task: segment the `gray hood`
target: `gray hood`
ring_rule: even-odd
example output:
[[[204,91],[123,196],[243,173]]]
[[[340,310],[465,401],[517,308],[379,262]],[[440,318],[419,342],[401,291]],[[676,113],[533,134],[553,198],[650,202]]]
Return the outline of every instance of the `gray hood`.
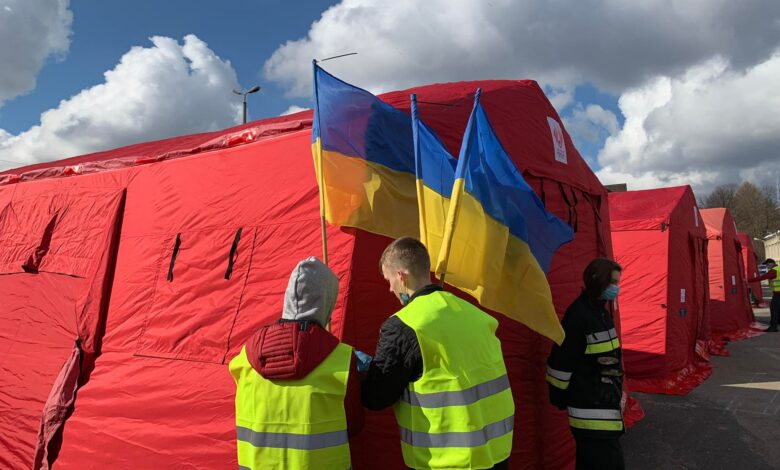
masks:
[[[311,257],[299,262],[291,274],[285,295],[282,318],[287,320],[306,321],[315,322],[324,327],[328,324],[335,304],[338,292],[338,279],[332,271],[323,263],[315,257]]]

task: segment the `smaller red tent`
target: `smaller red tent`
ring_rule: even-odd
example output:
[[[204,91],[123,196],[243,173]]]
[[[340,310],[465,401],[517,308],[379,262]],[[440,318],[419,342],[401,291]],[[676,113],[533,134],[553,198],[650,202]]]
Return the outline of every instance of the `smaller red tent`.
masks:
[[[736,225],[728,209],[724,208],[702,209],[701,214],[707,230],[710,291],[710,323],[713,339],[731,341],[746,338],[752,334],[751,325],[754,320],[753,314],[749,301],[745,282],[743,281],[744,271],[742,264],[741,245],[737,237]]]
[[[746,279],[754,278],[759,275],[757,264],[759,263],[752,241],[752,237],[748,234],[743,232],[738,232],[738,239],[743,247],[741,252],[743,261],[744,271]],[[763,304],[763,298],[761,282],[754,282],[747,285],[752,293],[751,302],[758,306]]]
[[[708,351],[709,334],[706,232],[690,185],[678,187],[609,194],[611,233],[615,258],[624,268],[619,301],[625,369],[631,390],[654,393],[685,394],[703,382],[711,373]]]

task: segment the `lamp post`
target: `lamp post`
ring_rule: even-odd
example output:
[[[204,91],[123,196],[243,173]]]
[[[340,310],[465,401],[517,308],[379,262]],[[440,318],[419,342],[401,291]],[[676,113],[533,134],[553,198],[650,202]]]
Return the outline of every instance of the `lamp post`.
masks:
[[[233,93],[243,97],[243,123],[245,124],[247,121],[247,95],[258,91],[262,88],[258,85],[256,85],[249,89],[245,91],[233,90]]]

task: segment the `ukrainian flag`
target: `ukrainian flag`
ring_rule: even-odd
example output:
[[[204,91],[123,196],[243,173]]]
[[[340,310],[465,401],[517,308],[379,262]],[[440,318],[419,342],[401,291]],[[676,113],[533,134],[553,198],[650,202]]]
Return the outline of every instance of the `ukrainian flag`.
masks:
[[[434,166],[431,174],[424,165],[427,158],[420,157],[423,166],[418,178],[424,185],[425,228],[432,246],[437,233],[444,233],[434,265],[437,274],[444,277],[448,283],[472,295],[486,308],[497,311],[524,324],[560,344],[565,336],[553,306],[550,289],[545,273],[556,250],[574,238],[571,228],[546,210],[500,143],[479,101],[479,89],[461,147],[449,200],[444,183],[447,173]],[[415,117],[419,150],[443,155],[447,152],[438,140],[431,140],[430,135]],[[447,207],[447,219],[441,220],[440,207]],[[433,217],[429,216],[429,208],[433,208]]]
[[[327,221],[334,225],[355,227],[394,238],[418,235],[417,203],[411,121],[409,116],[380,100],[372,94],[340,80],[326,72],[314,63],[314,78],[315,113],[312,132],[312,149],[320,192],[321,209]]]
[[[449,195],[454,184],[457,161],[449,153],[434,132],[419,119],[416,94],[411,94],[411,109],[413,128],[416,185],[420,232],[420,240],[427,248],[431,258],[431,266],[436,267],[444,233],[445,223],[449,209],[450,197],[443,194]]]

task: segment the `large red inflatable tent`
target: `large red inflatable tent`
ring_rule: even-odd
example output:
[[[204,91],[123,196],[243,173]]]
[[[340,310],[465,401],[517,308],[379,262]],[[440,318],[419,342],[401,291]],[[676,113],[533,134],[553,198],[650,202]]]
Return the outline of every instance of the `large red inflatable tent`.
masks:
[[[760,262],[757,257],[753,243],[753,239],[749,234],[742,232],[738,232],[737,236],[742,248],[741,252],[744,270],[745,279],[755,278],[759,276],[758,265]],[[762,288],[760,282],[749,283],[750,292],[755,300],[755,305],[760,306],[764,304]]]
[[[707,228],[710,293],[710,321],[712,336],[717,343],[723,340],[732,341],[750,336],[753,331],[751,327],[754,319],[745,281],[740,242],[737,237],[737,228],[729,210],[725,208],[702,209],[701,214]]]
[[[619,299],[624,365],[631,390],[653,393],[686,394],[705,380],[711,372],[708,350],[709,335],[706,231],[690,186],[609,193],[611,234],[615,258],[624,268]]]
[[[279,317],[289,272],[302,257],[321,254],[318,197],[310,150],[311,111],[219,131],[141,144],[0,173],[0,289],[0,468],[47,468],[52,461],[57,469],[124,468],[235,468],[234,385],[225,365],[253,330]],[[535,81],[483,81],[429,86],[383,95],[383,99],[408,113],[410,91],[418,94],[420,100],[444,105],[421,105],[421,115],[456,156],[477,86],[483,89],[482,102],[502,142],[549,209],[576,228],[575,240],[559,251],[548,274],[559,315],[579,293],[581,271],[594,256],[611,256],[606,192],[559,126],[561,120]],[[512,469],[573,468],[574,449],[565,414],[549,406],[544,374],[550,341],[499,315],[499,328],[517,407]],[[388,239],[350,228],[328,227],[330,265],[340,278],[340,294],[331,325],[334,333],[357,348],[372,353],[381,323],[399,307],[377,270],[377,260]],[[352,446],[356,469],[401,469],[399,437],[391,412],[369,414],[366,429]]]

